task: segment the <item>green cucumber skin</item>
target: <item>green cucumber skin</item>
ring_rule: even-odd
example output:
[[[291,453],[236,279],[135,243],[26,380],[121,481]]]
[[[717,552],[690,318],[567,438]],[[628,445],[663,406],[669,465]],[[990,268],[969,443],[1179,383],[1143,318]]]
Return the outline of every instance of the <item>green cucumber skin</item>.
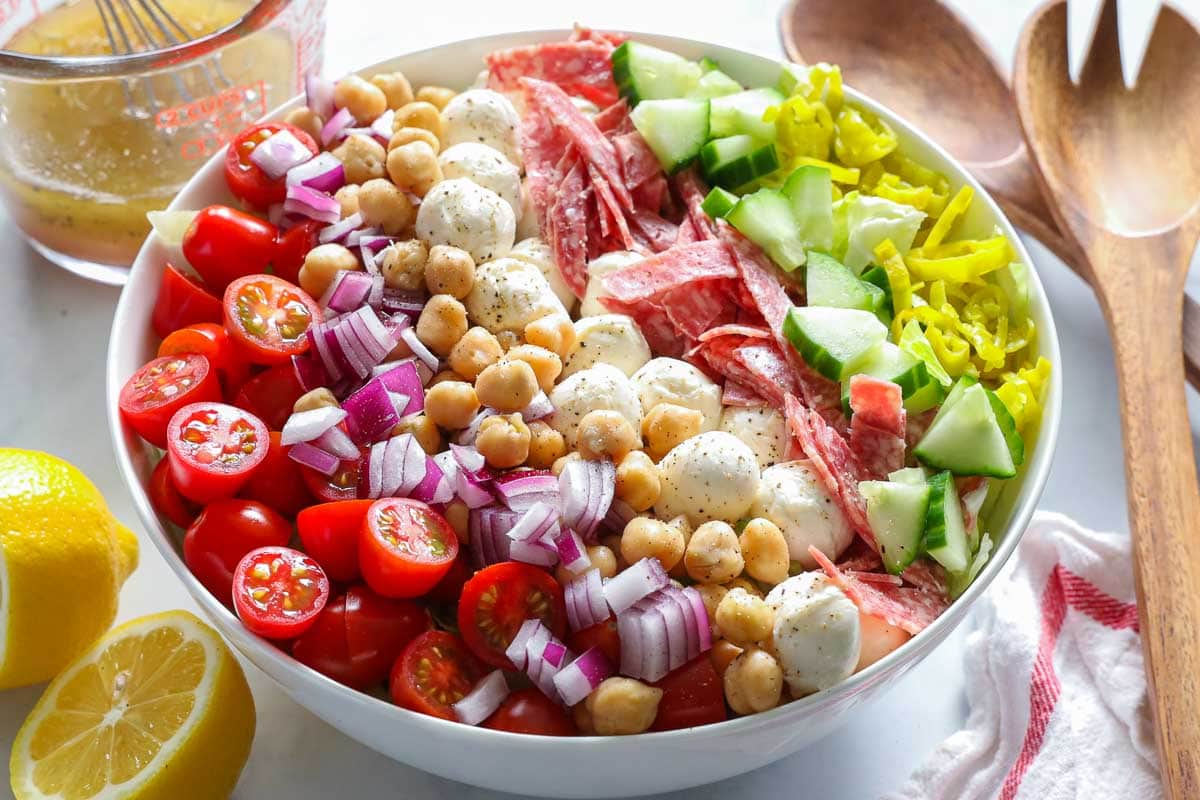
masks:
[[[899,575],[921,554],[931,492],[923,479],[919,482],[881,481],[862,481],[858,486],[866,501],[868,519],[880,548],[880,553],[888,573]]]
[[[709,183],[733,191],[737,190],[778,169],[779,163],[777,152],[773,143],[762,144],[745,134],[711,140],[700,150],[700,159],[704,174]]]
[[[701,66],[676,54],[638,42],[626,41],[614,50],[611,58],[614,81],[620,94],[627,99],[631,106],[635,106],[643,100],[668,99],[686,96],[696,85],[702,73]],[[644,60],[658,61],[660,65],[664,64],[680,73],[672,76],[660,75],[653,79],[640,79],[638,73],[638,62]],[[672,86],[666,93],[647,84],[683,83],[679,86]]]
[[[790,272],[804,264],[806,254],[803,244],[796,235],[790,207],[785,197],[775,189],[763,188],[741,198],[738,203],[727,215],[727,220],[745,236],[759,245],[781,269]]]
[[[725,217],[736,205],[739,200],[738,196],[716,185],[707,195],[701,205],[701,209],[709,216],[714,219]]]
[[[657,157],[664,170],[672,175],[696,159],[708,139],[708,111],[709,101],[705,99],[674,98],[662,100],[644,100],[632,111],[630,118]]]
[[[967,548],[966,534],[963,523],[960,499],[951,472],[943,471],[930,477],[928,481],[930,496],[925,528],[924,545],[926,552],[952,573],[962,572],[969,567],[970,554]]]
[[[932,468],[950,471],[957,475],[976,475],[998,478],[1010,478],[1016,475],[1018,465],[1012,457],[1012,445],[1006,436],[985,387],[974,384],[966,388],[954,401],[945,405],[921,440],[913,449],[913,454],[924,464]]]
[[[802,356],[808,365],[829,379],[837,381],[849,378],[886,338],[887,329],[871,313],[850,309],[827,309],[819,307],[793,307],[785,319],[782,332]],[[822,326],[829,324],[828,315],[822,312],[836,313],[843,316],[845,321],[862,325],[869,321],[878,328],[869,332],[871,341],[860,350],[844,360],[840,360],[829,352],[824,345],[814,341],[804,329],[806,318]],[[821,316],[826,316],[825,322],[821,322]]]

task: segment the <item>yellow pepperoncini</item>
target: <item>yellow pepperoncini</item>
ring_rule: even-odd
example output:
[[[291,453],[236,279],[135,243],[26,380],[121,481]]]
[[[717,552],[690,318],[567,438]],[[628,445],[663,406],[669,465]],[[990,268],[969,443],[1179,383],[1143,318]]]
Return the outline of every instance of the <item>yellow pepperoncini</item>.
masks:
[[[836,135],[834,139],[834,150],[838,159],[845,165],[861,167],[881,159],[896,149],[898,142],[896,135],[889,125],[870,111],[849,106],[845,106],[836,116]]]
[[[775,124],[777,141],[777,146],[782,152],[785,164],[801,157],[807,157],[825,160],[829,158],[830,150],[835,134],[835,127],[832,114],[822,101],[809,99],[797,93],[779,105],[767,108],[763,115],[763,121]]]
[[[839,67],[825,62],[820,62],[808,68],[807,79],[796,84],[792,90],[791,97],[800,96],[811,102],[820,102],[835,115],[841,110],[844,98],[842,79]]]
[[[908,271],[901,256],[893,243],[890,239],[886,239],[873,250],[878,262],[885,270],[891,292],[894,311],[898,313],[911,308],[912,304],[912,289]],[[899,326],[896,330],[895,340],[899,338]]]
[[[1003,374],[1000,386],[995,390],[996,394],[1005,405],[1014,418],[1018,431],[1023,434],[1040,418],[1042,393],[1051,373],[1051,363],[1043,357],[1039,357],[1034,366]]]
[[[856,168],[849,168],[838,165],[831,162],[809,157],[798,157],[791,160],[792,168],[808,165],[829,169],[833,183],[853,186],[858,184],[860,177],[860,171]]]
[[[941,245],[950,230],[959,217],[965,213],[973,198],[974,191],[969,185],[964,185],[949,203],[927,235],[922,247],[931,248]]]
[[[911,250],[905,260],[912,275],[923,280],[944,280],[956,283],[963,283],[981,278],[985,274],[1007,266],[1013,258],[1011,248],[1003,234],[988,239],[978,240],[966,240],[929,247],[925,246]]]

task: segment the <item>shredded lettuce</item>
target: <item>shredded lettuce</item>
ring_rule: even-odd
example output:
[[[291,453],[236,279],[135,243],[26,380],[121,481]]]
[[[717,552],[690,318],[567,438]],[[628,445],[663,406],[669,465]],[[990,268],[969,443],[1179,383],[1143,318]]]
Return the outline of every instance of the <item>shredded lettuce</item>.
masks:
[[[948,590],[951,597],[958,597],[972,583],[989,559],[994,545],[990,534],[985,532],[982,536],[978,549],[967,571],[963,573],[955,574],[951,573],[948,577]]]
[[[937,357],[931,344],[920,324],[916,319],[912,319],[903,328],[898,343],[901,350],[923,361],[926,365],[928,372],[944,386],[948,387],[953,384],[953,379],[946,371]]]
[[[882,198],[851,192],[834,204],[834,256],[858,274],[872,261],[875,248],[889,238],[902,256],[909,252],[926,215],[911,207]]]

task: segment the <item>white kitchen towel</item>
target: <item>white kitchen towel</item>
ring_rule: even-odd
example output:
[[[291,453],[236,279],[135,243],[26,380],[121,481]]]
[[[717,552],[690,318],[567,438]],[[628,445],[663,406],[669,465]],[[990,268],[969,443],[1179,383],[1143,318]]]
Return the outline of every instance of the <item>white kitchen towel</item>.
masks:
[[[886,800],[1155,800],[1162,797],[1140,639],[1128,537],[1087,530],[1061,514],[1039,512],[1001,575],[980,600],[975,629],[968,637],[964,663],[970,712],[965,728],[948,738],[911,777],[905,787]]]

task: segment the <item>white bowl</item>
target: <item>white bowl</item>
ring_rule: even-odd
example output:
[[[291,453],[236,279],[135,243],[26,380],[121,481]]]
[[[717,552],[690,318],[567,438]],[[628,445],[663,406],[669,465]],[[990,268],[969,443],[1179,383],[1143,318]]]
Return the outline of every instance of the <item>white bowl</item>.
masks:
[[[349,736],[390,757],[450,779],[524,795],[571,797],[616,797],[676,790],[733,776],[778,760],[827,735],[855,709],[881,693],[936,647],[958,625],[1007,560],[1028,523],[1046,482],[1059,427],[1061,392],[1061,360],[1055,327],[1042,285],[1031,270],[1032,314],[1038,327],[1039,350],[1054,363],[1039,439],[1019,477],[1007,483],[987,520],[998,544],[992,558],[974,584],[932,625],[892,654],[833,688],[764,713],[699,728],[626,737],[553,738],[506,733],[462,725],[415,713],[343,686],[306,667],[250,632],[188,572],[180,553],[180,539],[154,511],[145,490],[152,467],[152,450],[121,423],[117,396],[125,380],[156,352],[149,321],[166,253],[150,240],[139,253],[117,308],[110,344],[107,375],[108,412],[118,463],[151,539],[211,620],[233,645],[295,700]],[[499,48],[565,38],[567,30],[507,34],[453,43],[391,59],[362,70],[364,75],[399,68],[415,83],[465,87],[474,80],[486,54]],[[848,88],[846,96],[876,112],[896,130],[904,152],[947,175],[955,188],[966,182],[974,187],[977,200],[960,226],[965,235],[984,236],[999,226],[1024,262],[1032,263],[1017,234],[993,201],[957,162],[920,132],[878,103]],[[720,46],[659,35],[635,34],[636,38],[693,58],[713,56],[724,70],[747,85],[773,85],[780,69],[776,60]],[[173,201],[172,209],[193,209],[231,200],[222,176],[220,154],[204,166]],[[276,119],[303,101],[299,97],[270,115]]]

